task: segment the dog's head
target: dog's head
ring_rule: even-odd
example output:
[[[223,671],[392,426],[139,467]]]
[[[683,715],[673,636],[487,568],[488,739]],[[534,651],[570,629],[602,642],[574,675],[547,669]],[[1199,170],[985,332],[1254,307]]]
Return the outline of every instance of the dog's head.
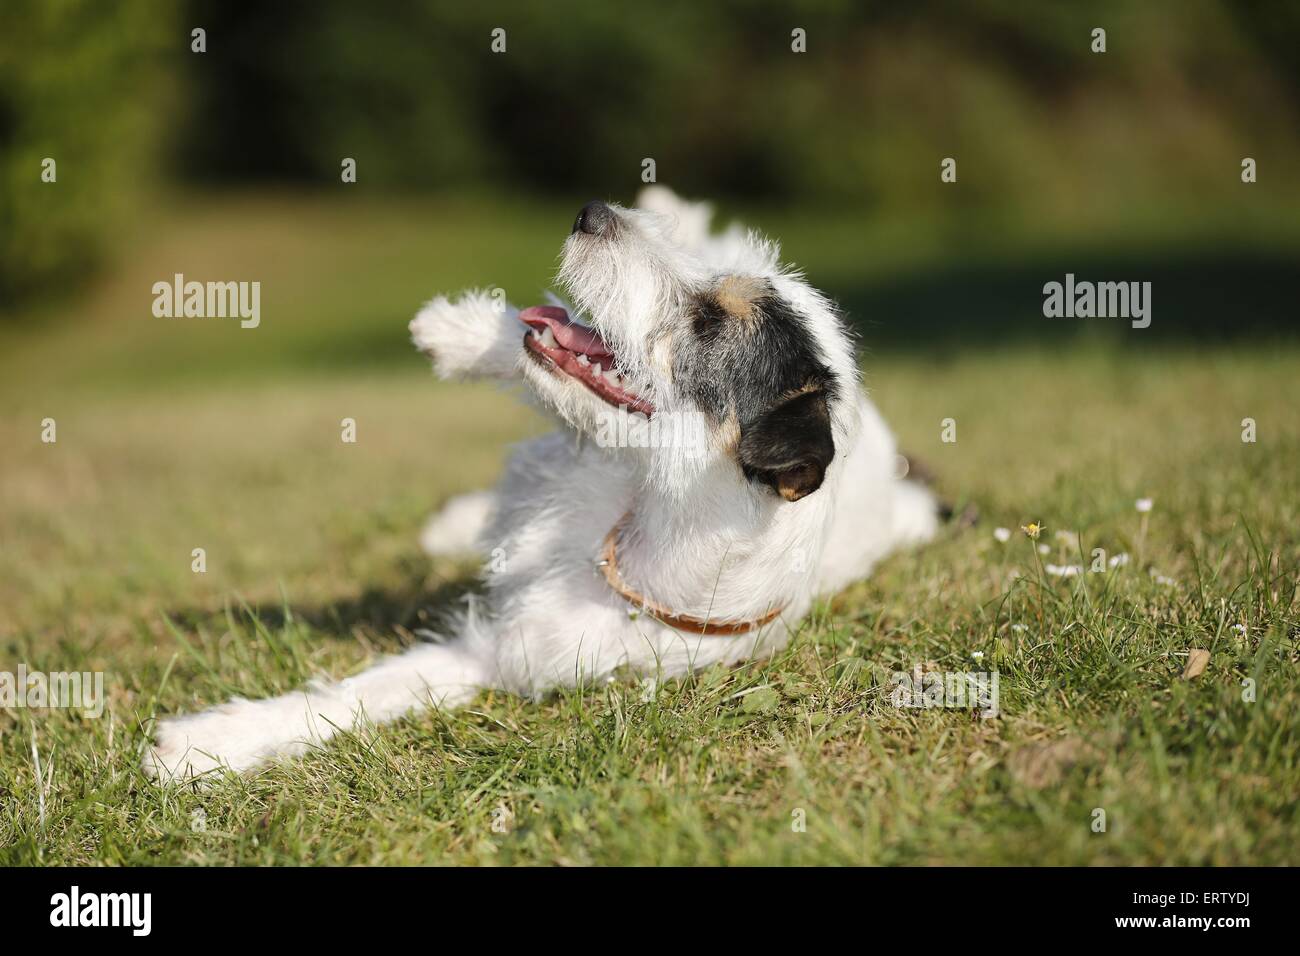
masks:
[[[680,228],[679,217],[592,201],[580,210],[563,250],[559,276],[577,309],[575,315],[559,306],[524,309],[525,374],[539,395],[575,427],[609,444],[632,447],[664,481],[682,486],[706,468],[732,468],[753,484],[794,502],[816,491],[856,419],[856,372],[852,344],[832,306],[796,273],[780,268],[775,244],[734,231],[719,237]]]

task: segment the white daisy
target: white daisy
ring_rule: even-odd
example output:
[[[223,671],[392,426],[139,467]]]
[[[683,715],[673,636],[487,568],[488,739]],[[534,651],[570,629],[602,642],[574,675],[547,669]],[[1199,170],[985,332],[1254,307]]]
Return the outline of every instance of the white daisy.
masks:
[[[1061,566],[1049,563],[1044,566],[1044,569],[1048,575],[1059,577],[1073,577],[1083,573],[1083,568],[1079,565],[1067,565]]]

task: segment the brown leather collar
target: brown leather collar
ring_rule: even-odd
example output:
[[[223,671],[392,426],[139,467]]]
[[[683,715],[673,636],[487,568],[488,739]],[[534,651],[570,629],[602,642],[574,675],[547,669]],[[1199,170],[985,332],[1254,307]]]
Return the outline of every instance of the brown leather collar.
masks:
[[[785,604],[776,607],[758,618],[736,621],[722,621],[697,618],[689,615],[677,614],[631,588],[623,580],[617,564],[617,547],[623,531],[633,514],[630,509],[610,530],[604,540],[601,559],[598,564],[609,586],[632,605],[648,613],[657,620],[670,627],[695,634],[724,636],[742,633],[762,627],[776,619],[785,609]]]

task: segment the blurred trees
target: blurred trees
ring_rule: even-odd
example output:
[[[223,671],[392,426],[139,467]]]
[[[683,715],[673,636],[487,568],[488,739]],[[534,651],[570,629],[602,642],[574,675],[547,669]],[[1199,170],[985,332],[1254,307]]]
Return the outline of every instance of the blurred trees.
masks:
[[[986,0],[977,3],[816,0],[778,5],[736,0],[620,5],[577,0],[368,4],[344,0],[278,0],[274,3],[53,0],[6,0],[0,8],[0,295],[34,289],[85,268],[113,231],[114,214],[148,178],[148,157],[164,157],[174,178],[188,184],[292,183],[326,188],[338,182],[341,159],[354,157],[364,190],[443,190],[477,186],[628,199],[639,185],[643,158],[655,159],[658,178],[687,193],[904,210],[910,215],[949,216],[970,208],[1029,215],[1131,201],[1198,204],[1232,186],[1242,155],[1260,156],[1263,173],[1274,177],[1298,156],[1300,18],[1287,0],[1105,0],[1085,5]],[[959,188],[943,193],[933,187],[944,156],[957,158]],[[36,188],[43,156],[60,156],[58,192]],[[1099,25],[1109,31],[1106,54],[1090,52],[1090,32]],[[207,30],[207,53],[188,50],[193,27]],[[791,52],[791,30],[806,30],[807,53]],[[504,28],[506,52],[492,52],[491,33]]]
[[[545,191],[631,196],[644,158],[655,158],[659,177],[688,192],[856,203],[934,204],[939,159],[951,154],[967,171],[962,199],[1004,201],[1009,190],[1078,192],[1089,174],[1149,186],[1200,185],[1220,178],[1233,150],[1296,140],[1295,50],[1300,48],[1300,22],[1280,0],[1176,0],[1027,5],[1020,1],[876,3],[822,0],[777,5],[731,0],[624,5],[568,0],[383,5],[295,0],[250,9],[216,0],[195,0],[192,18],[207,24],[214,39],[209,57],[187,59],[196,95],[179,168],[215,180],[286,179],[318,182],[337,178],[341,156],[357,157],[364,181],[376,189],[437,188],[489,181]],[[1100,25],[1109,31],[1107,53],[1090,52],[1090,31]],[[506,52],[492,53],[489,36],[496,26],[506,30]],[[791,30],[806,30],[808,53],[791,52]]]
[[[151,188],[162,121],[159,96],[165,68],[167,42],[189,42],[174,27],[175,5],[155,0],[4,0],[0,5],[0,304],[82,277],[110,241],[121,216],[143,189]]]

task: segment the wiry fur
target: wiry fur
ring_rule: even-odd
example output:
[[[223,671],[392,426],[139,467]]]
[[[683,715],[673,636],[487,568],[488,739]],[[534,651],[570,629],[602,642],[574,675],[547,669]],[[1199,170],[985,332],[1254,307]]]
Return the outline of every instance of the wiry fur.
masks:
[[[413,338],[443,376],[523,377],[534,397],[569,427],[517,447],[496,490],[455,498],[426,527],[421,541],[431,553],[461,552],[472,544],[484,555],[495,554],[483,597],[447,626],[447,639],[385,660],[354,678],[267,700],[236,700],[203,713],[162,720],[144,766],[156,777],[185,777],[223,766],[242,771],[276,757],[295,754],[364,719],[382,723],[421,705],[456,706],[488,686],[527,695],[609,677],[619,667],[654,678],[681,675],[693,668],[767,654],[785,644],[816,598],[865,575],[888,551],[932,537],[937,525],[935,501],[922,487],[894,478],[895,441],[860,386],[852,344],[830,304],[798,274],[780,267],[776,245],[735,228],[711,237],[708,209],[652,186],[637,210],[618,209],[608,236],[574,235],[566,242],[560,276],[577,310],[613,347],[624,375],[661,413],[700,414],[689,382],[678,381],[680,350],[703,348],[692,327],[699,299],[727,276],[744,276],[725,293],[770,288],[785,340],[796,341],[820,376],[814,384],[835,452],[812,494],[786,501],[737,461],[738,436],[766,410],[750,407],[764,383],[719,381],[712,395],[729,413],[711,416],[707,448],[607,448],[588,439],[613,409],[575,380],[547,370],[520,347],[525,333],[513,306],[500,311],[485,292],[429,302],[410,325]],[[728,637],[683,633],[631,609],[595,569],[606,532],[630,509],[632,517],[618,552],[623,579],[675,612],[713,620],[755,620],[773,607],[785,607],[777,620],[759,630]],[[736,332],[731,349],[744,349],[747,338]]]

